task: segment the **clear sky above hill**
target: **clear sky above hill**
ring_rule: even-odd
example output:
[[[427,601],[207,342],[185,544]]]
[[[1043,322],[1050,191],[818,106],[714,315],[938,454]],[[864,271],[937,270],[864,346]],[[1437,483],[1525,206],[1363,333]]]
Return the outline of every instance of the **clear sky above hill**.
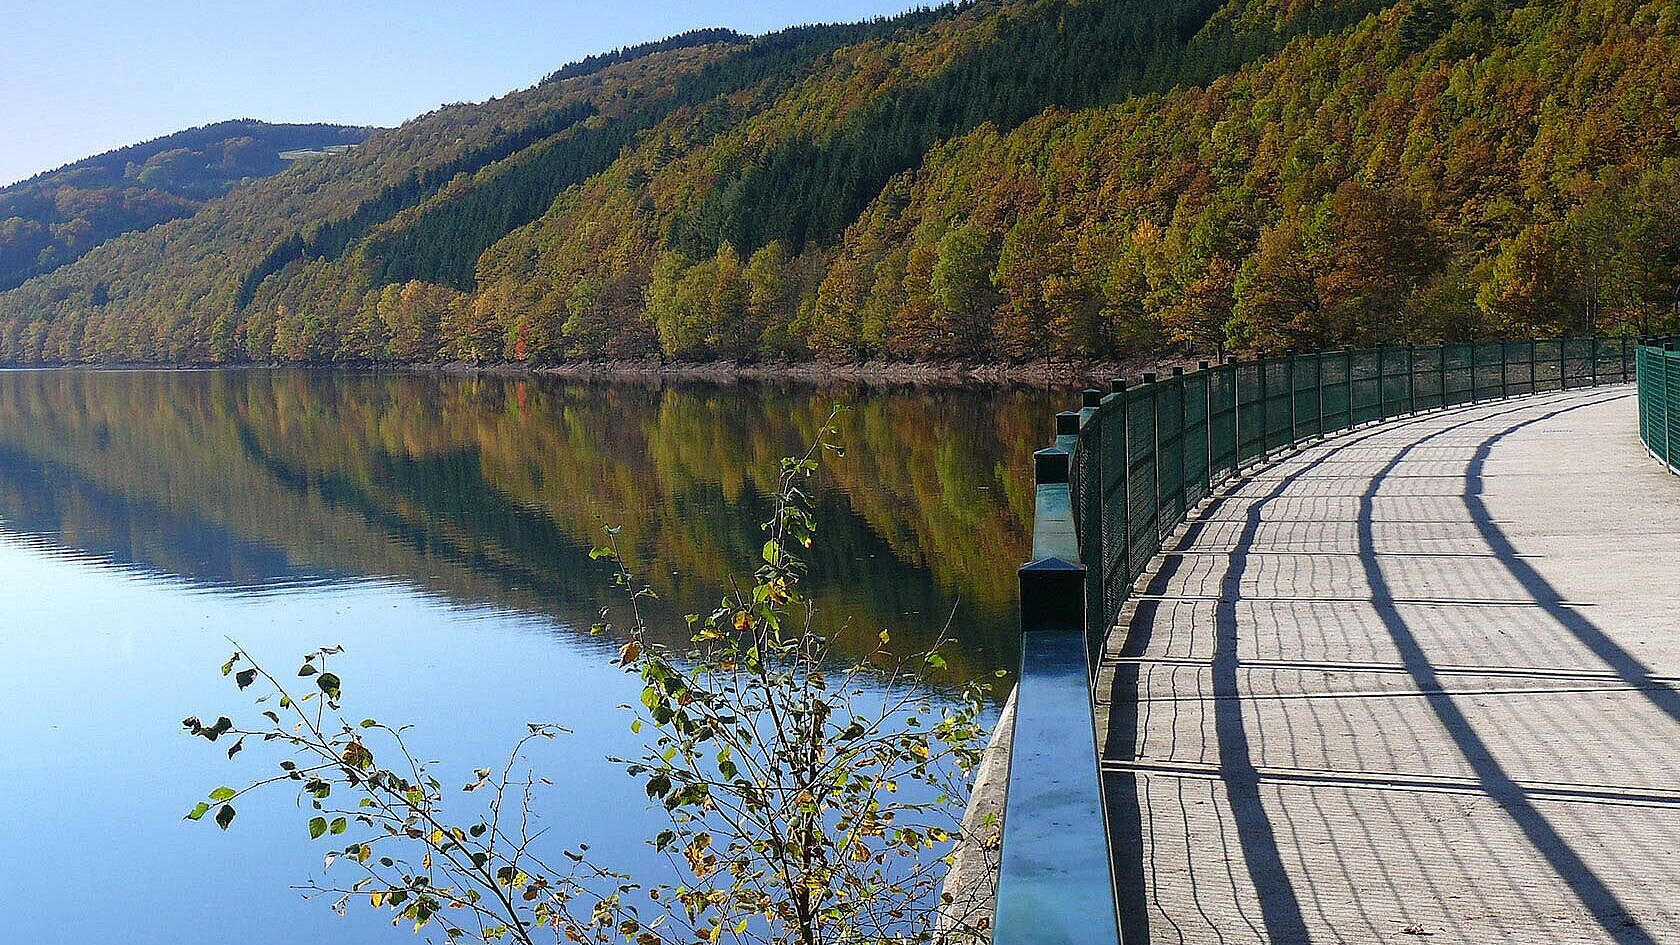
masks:
[[[5,133],[0,136],[0,186],[105,150],[201,124],[231,118],[389,125],[448,102],[480,100],[531,84],[564,63],[595,53],[704,26],[726,26],[751,34],[801,22],[854,20],[909,8],[910,0],[694,0],[661,3],[650,0],[519,0],[338,2],[253,0],[105,0],[0,0],[0,115],[5,115]]]

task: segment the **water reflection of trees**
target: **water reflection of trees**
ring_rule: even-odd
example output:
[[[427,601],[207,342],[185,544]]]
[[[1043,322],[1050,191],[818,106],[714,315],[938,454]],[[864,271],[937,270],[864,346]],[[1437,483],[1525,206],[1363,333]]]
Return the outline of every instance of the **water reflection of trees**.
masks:
[[[845,428],[850,454],[830,467],[830,487],[817,506],[823,534],[813,569],[817,603],[870,638],[884,625],[909,645],[925,642],[958,599],[956,630],[964,643],[961,668],[975,672],[1011,662],[1014,568],[1025,554],[1032,495],[1024,476],[1049,411],[1044,397],[1027,393],[816,391],[801,388],[567,384],[534,380],[269,371],[105,373],[19,372],[0,374],[0,513],[11,526],[89,555],[202,583],[243,589],[353,575],[401,580],[460,602],[546,613],[585,626],[608,594],[604,569],[585,555],[604,522],[621,523],[627,561],[666,599],[692,608],[716,594],[728,574],[752,567],[760,541],[756,528],[781,457],[803,445],[838,396],[854,404]]]

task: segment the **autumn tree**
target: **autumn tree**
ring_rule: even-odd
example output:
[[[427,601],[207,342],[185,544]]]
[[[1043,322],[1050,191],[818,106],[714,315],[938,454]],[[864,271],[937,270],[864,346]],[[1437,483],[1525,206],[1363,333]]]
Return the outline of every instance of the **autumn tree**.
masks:
[[[1226,336],[1226,328],[1232,317],[1234,309],[1236,270],[1230,261],[1220,255],[1208,261],[1202,272],[1187,282],[1179,299],[1163,313],[1163,327],[1169,340],[1198,352],[1217,352],[1222,350]]]
[[[1298,215],[1288,214],[1261,233],[1255,252],[1248,258],[1234,283],[1235,299],[1229,332],[1232,343],[1246,350],[1275,353],[1297,346],[1307,349],[1326,347],[1333,336],[1327,325],[1322,322],[1312,266],[1309,261],[1305,229]]]
[[[1338,187],[1327,204],[1327,240],[1314,284],[1323,321],[1335,343],[1368,346],[1396,341],[1411,294],[1441,268],[1443,251],[1434,229],[1415,200],[1393,186],[1370,187],[1356,181],[1346,181]]]
[[[1477,293],[1477,303],[1488,315],[1496,333],[1508,336],[1561,333],[1567,327],[1559,302],[1567,292],[1569,280],[1560,239],[1555,227],[1532,223],[1503,243],[1491,263],[1489,275]]]
[[[573,358],[585,358],[601,354],[613,327],[605,308],[602,287],[599,280],[586,276],[577,280],[567,294],[565,303],[566,317],[561,330],[565,343],[566,356]]]
[[[1020,217],[1003,238],[994,281],[1002,297],[996,332],[999,345],[1003,352],[1013,357],[1023,357],[1045,352],[1050,346],[1049,327],[1054,311],[1046,292],[1046,283],[1055,276],[1058,268],[1052,249],[1058,241],[1059,234],[1052,220],[1044,213],[1035,211]]]
[[[707,277],[709,291],[703,318],[706,326],[706,348],[715,354],[737,358],[755,354],[761,332],[761,323],[749,310],[750,289],[743,260],[733,244],[725,242],[718,249]]]
[[[798,309],[797,287],[789,272],[789,260],[784,244],[774,241],[752,253],[743,276],[746,287],[745,312],[748,330],[744,339],[745,349],[768,357],[785,356],[795,350],[789,329]]]
[[[997,304],[997,294],[991,280],[997,257],[997,241],[991,232],[975,224],[963,224],[948,231],[939,242],[930,282],[943,354],[976,353],[985,349],[990,333],[993,312]]]

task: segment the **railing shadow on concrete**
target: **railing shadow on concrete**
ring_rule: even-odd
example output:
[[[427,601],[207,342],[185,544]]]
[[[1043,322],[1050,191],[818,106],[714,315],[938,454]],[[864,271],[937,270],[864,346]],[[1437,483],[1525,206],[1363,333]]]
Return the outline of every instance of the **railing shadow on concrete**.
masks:
[[[1108,811],[1103,795],[1091,687],[1104,638],[1167,537],[1222,485],[1285,451],[1333,433],[1420,412],[1521,395],[1635,381],[1650,341],[1620,336],[1486,342],[1331,351],[1208,365],[1162,378],[1147,373],[1139,386],[1116,380],[1110,393],[1087,389],[1080,410],[1058,414],[1056,444],[1035,454],[1036,500],[1032,560],[1019,570],[1023,649],[1009,770],[993,941],[998,945],[1106,945],[1122,938]],[[1671,432],[1680,402],[1680,354],[1665,368],[1664,408]]]

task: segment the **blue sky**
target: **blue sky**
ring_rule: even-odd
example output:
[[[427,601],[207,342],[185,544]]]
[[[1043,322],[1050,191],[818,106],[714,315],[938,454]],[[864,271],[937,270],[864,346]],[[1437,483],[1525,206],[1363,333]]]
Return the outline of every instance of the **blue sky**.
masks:
[[[795,23],[852,20],[909,8],[912,0],[693,0],[680,4],[638,0],[566,0],[544,3],[513,0],[374,2],[235,0],[91,2],[84,0],[0,0],[0,173],[2,185],[89,155],[191,126],[229,118],[391,125],[447,102],[480,100],[531,84],[562,64],[590,54],[703,26],[725,26],[756,33]]]

